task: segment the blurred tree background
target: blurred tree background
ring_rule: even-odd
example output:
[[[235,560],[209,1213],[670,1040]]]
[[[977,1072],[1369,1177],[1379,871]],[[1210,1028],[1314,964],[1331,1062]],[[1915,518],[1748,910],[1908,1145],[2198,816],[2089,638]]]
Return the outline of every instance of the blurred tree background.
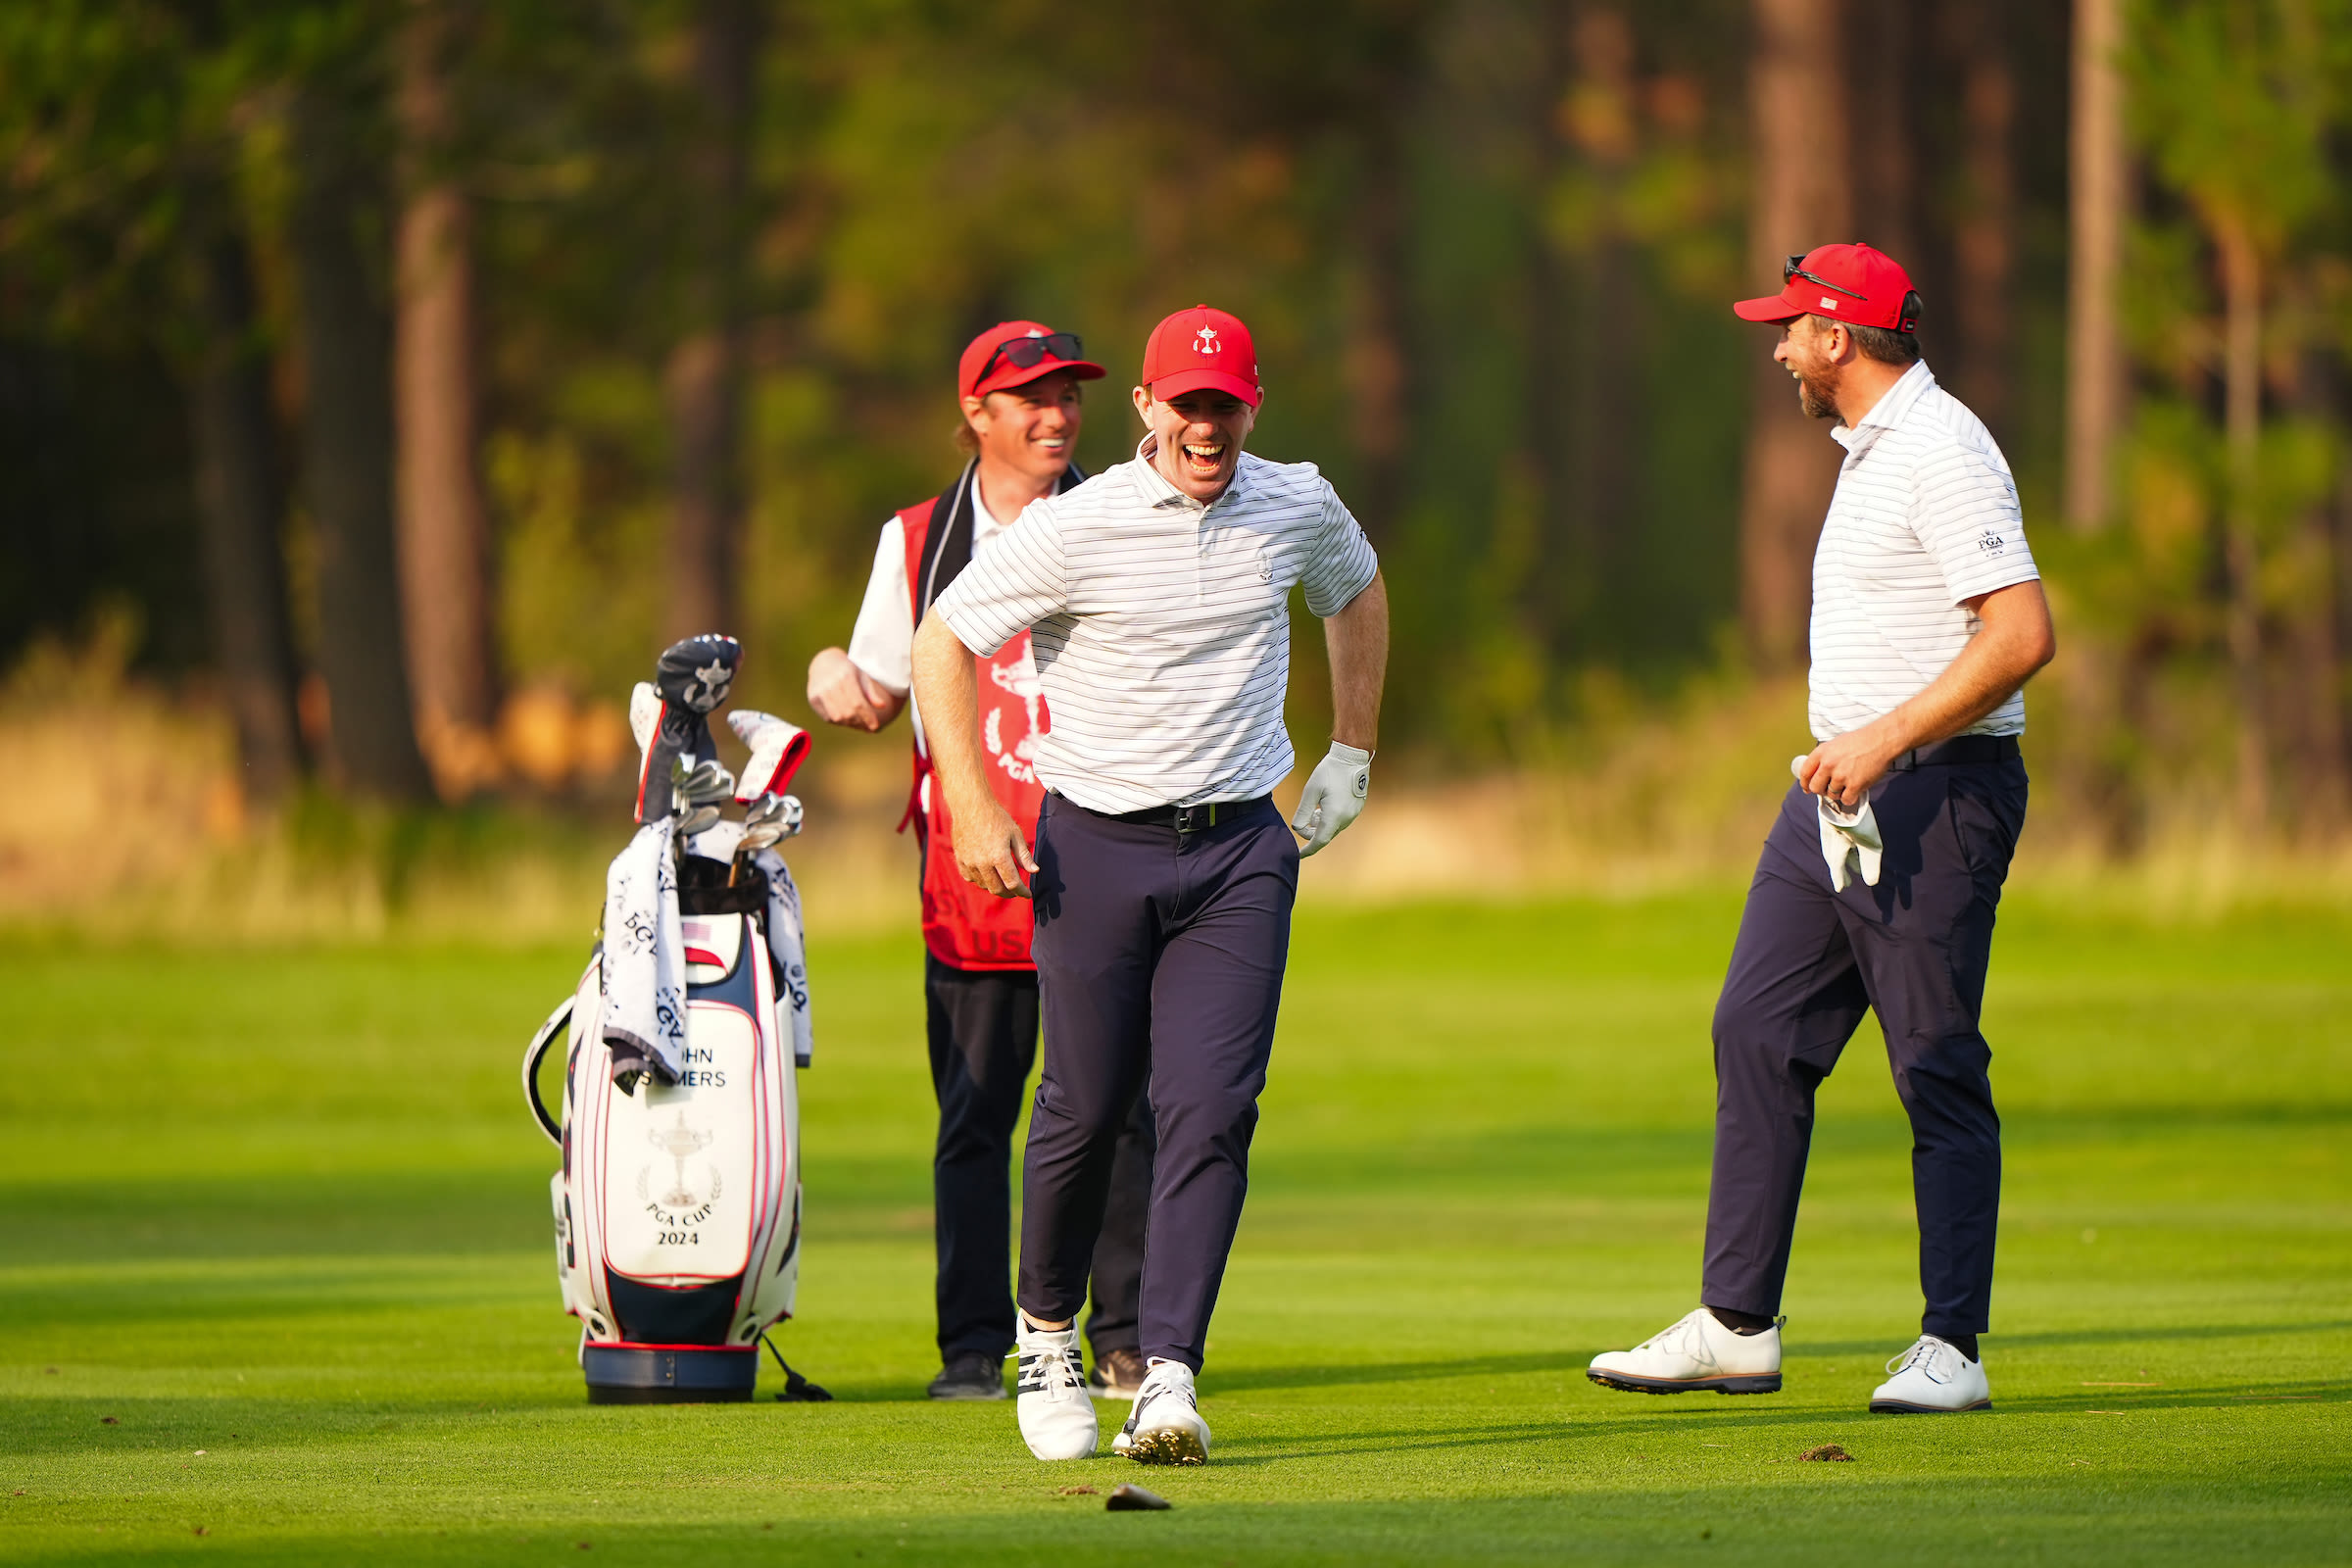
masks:
[[[1203,299],[1251,321],[1270,390],[1256,451],[1321,464],[1382,548],[1397,611],[1391,744],[1460,770],[1551,763],[1602,715],[1802,666],[1810,552],[1838,454],[1728,302],[1777,287],[1781,256],[1834,239],[1866,238],[1908,264],[1927,297],[1926,358],[2004,444],[2061,613],[2062,663],[2036,693],[2035,767],[2119,853],[2137,847],[2160,795],[2202,777],[2242,823],[2307,837],[2344,826],[2352,607],[2352,0],[1365,0],[1185,14],[928,0],[48,0],[0,9],[0,662],[108,624],[143,676],[232,717],[247,798],[268,802],[306,781],[391,803],[577,789],[626,760],[613,707],[669,636],[724,625],[748,641],[752,689],[793,714],[808,655],[847,636],[881,519],[953,474],[954,355],[979,326],[1018,315],[1073,327],[1107,366],[1081,455],[1099,468],[1131,446],[1123,390],[1153,319]],[[1299,640],[1301,723],[1322,703],[1316,640]]]

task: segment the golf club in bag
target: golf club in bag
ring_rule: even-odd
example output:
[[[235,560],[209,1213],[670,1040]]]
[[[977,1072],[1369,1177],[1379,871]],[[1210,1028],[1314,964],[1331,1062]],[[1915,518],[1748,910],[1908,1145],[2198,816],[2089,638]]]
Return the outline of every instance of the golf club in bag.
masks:
[[[580,1359],[592,1403],[750,1400],[755,1394],[760,1342],[793,1308],[800,1261],[801,1195],[797,1070],[810,1060],[809,1002],[797,889],[774,844],[800,830],[800,802],[783,793],[808,748],[806,732],[767,714],[737,711],[730,724],[753,752],[740,786],[718,761],[707,720],[727,696],[741,654],[733,639],[705,635],[664,651],[654,684],[638,686],[631,714],[641,751],[637,832],[611,869],[600,941],[573,996],[556,1008],[531,1041],[521,1067],[530,1112],[564,1156],[551,1185],[559,1279],[565,1309],[583,1322]],[[560,1114],[538,1093],[541,1063],[561,1044],[564,1054]],[[782,1399],[827,1399],[768,1345],[787,1380]],[[747,808],[742,821],[721,820],[729,796]]]

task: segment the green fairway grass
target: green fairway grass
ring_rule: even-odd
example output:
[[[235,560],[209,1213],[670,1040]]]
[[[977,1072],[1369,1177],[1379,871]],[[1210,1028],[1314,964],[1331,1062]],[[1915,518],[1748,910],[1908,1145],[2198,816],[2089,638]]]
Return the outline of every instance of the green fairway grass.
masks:
[[[749,1406],[590,1408],[554,1281],[546,1198],[553,1153],[523,1113],[514,1071],[526,1037],[576,978],[582,953],[376,949],[137,953],[25,939],[0,949],[12,1058],[0,1096],[0,1559],[109,1562],[179,1554],[247,1562],[1136,1562],[2352,1563],[2352,917],[2278,914],[2206,927],[2090,923],[2026,900],[2005,909],[1987,1013],[2008,1162],[1985,1415],[1873,1418],[1867,1396],[1918,1326],[1907,1138],[1872,1023],[1826,1088],[1789,1287],[1788,1392],[1763,1398],[1629,1396],[1586,1382],[1586,1360],[1652,1333],[1694,1304],[1713,1102],[1707,1022],[1740,909],[1737,892],[1637,903],[1302,913],[1243,1227],[1200,1384],[1216,1449],[1204,1470],[1031,1461],[1006,1405],[931,1405],[930,1112],[914,941],[813,938],[818,1064],[803,1078],[808,1211],[800,1315],[777,1341],[838,1402]],[[1173,1499],[1171,1513],[1105,1514],[1101,1494],[1133,1479]],[[1853,1463],[1799,1461],[1821,1444],[1842,1444]]]

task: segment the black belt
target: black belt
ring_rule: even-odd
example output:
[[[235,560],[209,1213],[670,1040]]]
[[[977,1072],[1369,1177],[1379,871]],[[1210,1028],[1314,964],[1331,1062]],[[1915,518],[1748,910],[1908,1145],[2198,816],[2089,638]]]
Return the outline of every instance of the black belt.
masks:
[[[1925,766],[1995,763],[2019,760],[2022,754],[2019,739],[2014,735],[1964,735],[1902,753],[1889,763],[1888,771],[1909,771]]]
[[[1249,800],[1201,803],[1186,807],[1164,806],[1120,813],[1095,811],[1083,807],[1078,808],[1107,820],[1140,825],[1170,827],[1181,834],[1205,830],[1222,821],[1230,822],[1270,803],[1270,796],[1262,795]]]

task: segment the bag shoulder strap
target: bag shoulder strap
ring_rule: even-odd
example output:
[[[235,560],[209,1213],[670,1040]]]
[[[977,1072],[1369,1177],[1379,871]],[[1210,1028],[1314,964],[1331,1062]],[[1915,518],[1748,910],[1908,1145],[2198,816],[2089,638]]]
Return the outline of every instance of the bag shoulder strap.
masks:
[[[910,578],[915,621],[918,626],[925,612],[972,560],[975,532],[973,503],[975,459],[968,463],[956,484],[934,501],[923,540],[919,574]],[[1089,477],[1074,460],[1057,482],[1055,494],[1065,493]]]

